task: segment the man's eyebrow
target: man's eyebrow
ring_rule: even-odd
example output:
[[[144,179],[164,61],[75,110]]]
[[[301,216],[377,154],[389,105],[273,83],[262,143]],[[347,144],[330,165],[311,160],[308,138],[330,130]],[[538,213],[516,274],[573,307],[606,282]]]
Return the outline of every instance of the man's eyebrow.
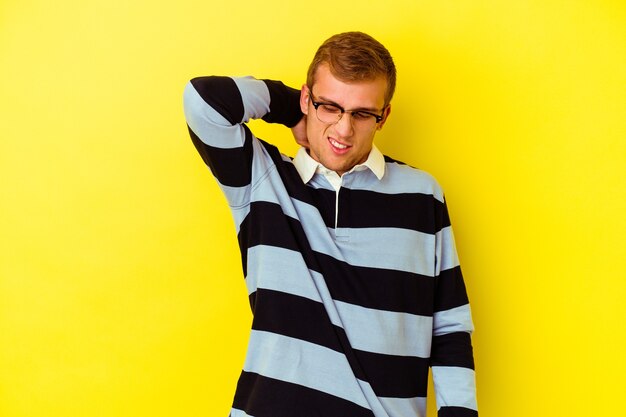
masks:
[[[329,104],[332,104],[343,109],[347,111],[364,111],[369,112],[375,114],[377,114],[382,111],[376,108],[362,107],[347,110],[342,106],[336,102],[323,96],[318,96],[318,99],[322,102]]]

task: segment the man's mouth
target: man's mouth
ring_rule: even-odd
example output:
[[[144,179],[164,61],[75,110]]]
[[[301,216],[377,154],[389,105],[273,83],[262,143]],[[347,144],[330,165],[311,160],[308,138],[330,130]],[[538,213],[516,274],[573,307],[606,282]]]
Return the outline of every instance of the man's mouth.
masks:
[[[349,148],[349,146],[341,143],[332,138],[329,137],[328,139],[332,147],[336,149],[337,150],[341,151],[345,150]]]

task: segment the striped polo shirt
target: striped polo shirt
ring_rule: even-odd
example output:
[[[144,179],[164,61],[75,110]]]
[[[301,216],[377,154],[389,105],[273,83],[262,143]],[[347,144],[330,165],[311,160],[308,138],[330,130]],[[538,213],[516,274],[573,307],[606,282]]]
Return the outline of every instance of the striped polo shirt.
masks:
[[[300,119],[299,92],[275,81],[214,76],[195,78],[188,83],[184,96],[185,115],[192,141],[224,192],[234,219],[253,319],[245,363],[238,382],[231,411],[231,417],[361,417],[425,417],[428,374],[432,368],[439,416],[477,416],[474,381],[474,366],[470,334],[473,329],[469,304],[454,244],[454,238],[442,189],[431,175],[383,155],[374,148],[368,162],[333,180],[323,167],[312,165],[301,152],[295,160],[280,153],[276,147],[254,136],[245,123],[254,118],[293,127]]]

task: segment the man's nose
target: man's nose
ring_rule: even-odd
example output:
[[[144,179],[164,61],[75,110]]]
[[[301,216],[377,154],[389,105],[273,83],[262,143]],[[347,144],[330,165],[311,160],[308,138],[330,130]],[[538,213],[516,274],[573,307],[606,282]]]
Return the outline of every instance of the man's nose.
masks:
[[[345,111],[341,116],[341,117],[336,124],[335,129],[339,135],[345,137],[350,137],[353,133],[353,127],[352,123],[351,114]]]

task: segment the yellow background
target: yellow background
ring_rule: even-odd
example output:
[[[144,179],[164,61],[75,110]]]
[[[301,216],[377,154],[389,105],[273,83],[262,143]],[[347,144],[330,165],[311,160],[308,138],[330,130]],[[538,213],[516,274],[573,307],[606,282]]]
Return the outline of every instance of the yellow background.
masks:
[[[192,76],[214,74],[243,75],[280,79],[298,88],[316,47],[331,34],[346,30],[365,30],[387,45],[396,60],[400,76],[391,118],[377,141],[383,152],[435,174],[446,191],[477,328],[474,338],[481,417],[623,415],[626,366],[625,194],[626,136],[626,6],[622,0],[457,1],[219,1],[3,0],[0,13],[0,417],[133,416],[227,416],[243,359],[250,317],[232,221],[222,195],[188,139],[180,100],[184,83]],[[287,130],[254,122],[253,129],[291,155],[296,148]]]

